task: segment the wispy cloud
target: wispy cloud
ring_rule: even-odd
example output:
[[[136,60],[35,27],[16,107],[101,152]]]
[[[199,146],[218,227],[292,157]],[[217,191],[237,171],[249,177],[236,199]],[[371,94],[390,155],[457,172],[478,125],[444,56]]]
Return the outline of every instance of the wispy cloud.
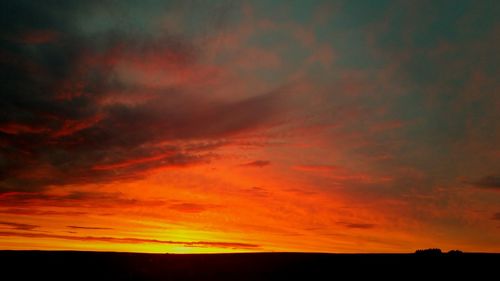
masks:
[[[0,226],[3,226],[11,228],[17,230],[24,230],[29,231],[39,227],[38,225],[26,224],[22,223],[8,222],[4,221],[0,221]]]
[[[88,213],[77,211],[68,211],[70,210],[63,211],[43,210],[31,208],[8,208],[4,209],[0,209],[0,213],[5,214],[24,216],[80,216],[85,215]]]
[[[76,236],[62,235],[39,233],[24,233],[16,232],[0,231],[0,236],[7,237],[16,237],[35,238],[44,239],[42,238],[58,239],[89,242],[103,242],[123,244],[137,244],[148,243],[157,244],[178,245],[186,247],[212,247],[219,248],[242,249],[257,249],[261,246],[255,244],[232,242],[206,241],[176,241],[152,239],[136,238],[121,238],[113,237],[91,236]]]
[[[238,166],[245,167],[259,167],[259,168],[270,165],[271,164],[270,161],[264,160],[257,160],[255,161],[249,162],[241,164]]]
[[[186,202],[183,202],[179,203],[173,203],[169,205],[169,208],[176,211],[187,213],[200,213],[206,211],[206,210],[218,207],[214,205],[210,204],[190,203]]]
[[[477,180],[469,181],[465,181],[465,183],[472,185],[479,188],[490,189],[494,190],[496,189],[500,189],[500,176],[492,175],[488,175]]]
[[[356,229],[370,229],[375,227],[375,225],[374,224],[366,223],[355,223],[351,222],[341,221],[342,222],[338,222],[338,224],[347,228]]]
[[[296,165],[292,167],[293,169],[302,171],[319,172],[326,172],[335,170],[339,169],[337,166],[333,165]]]
[[[71,225],[66,227],[69,227],[67,228],[76,229],[93,230],[111,230],[114,228],[100,227],[96,227],[80,226],[75,226]]]
[[[0,206],[15,207],[28,207],[43,206],[66,207],[85,206],[102,207],[125,206],[141,205],[146,206],[159,206],[167,204],[162,200],[141,200],[128,197],[120,192],[90,192],[76,191],[57,195],[44,192],[13,192],[0,194]],[[21,209],[11,209],[10,212],[24,212],[25,208]]]

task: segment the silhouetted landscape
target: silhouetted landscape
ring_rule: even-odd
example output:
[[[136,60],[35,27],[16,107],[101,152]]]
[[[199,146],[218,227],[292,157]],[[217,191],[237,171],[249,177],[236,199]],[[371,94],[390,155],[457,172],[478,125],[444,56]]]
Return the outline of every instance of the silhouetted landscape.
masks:
[[[4,276],[13,276],[17,280],[185,280],[290,280],[294,279],[311,280],[335,279],[342,276],[380,278],[403,278],[419,276],[425,278],[440,276],[444,278],[472,276],[476,278],[480,276],[496,276],[500,262],[500,254],[444,252],[424,251],[413,254],[327,254],[305,253],[256,253],[234,254],[152,254],[130,253],[61,251],[0,251],[0,259]]]

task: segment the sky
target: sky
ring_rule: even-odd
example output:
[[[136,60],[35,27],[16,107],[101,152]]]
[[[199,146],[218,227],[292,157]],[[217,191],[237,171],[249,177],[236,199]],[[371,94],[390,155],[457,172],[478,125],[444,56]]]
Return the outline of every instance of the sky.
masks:
[[[500,62],[500,6],[497,1],[160,1],[15,1],[0,3],[0,249],[76,250],[186,253],[268,251],[315,252],[411,252],[425,247],[480,252],[500,252],[500,84],[498,66]]]

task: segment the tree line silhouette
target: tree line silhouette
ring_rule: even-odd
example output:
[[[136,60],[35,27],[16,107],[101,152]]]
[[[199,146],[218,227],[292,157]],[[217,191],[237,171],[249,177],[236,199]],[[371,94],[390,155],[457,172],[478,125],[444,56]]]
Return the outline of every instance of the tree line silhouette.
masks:
[[[437,248],[429,248],[427,249],[419,249],[415,251],[415,254],[420,255],[441,255],[445,254],[452,255],[460,255],[464,253],[460,250],[451,250],[446,253],[444,253],[441,249]]]

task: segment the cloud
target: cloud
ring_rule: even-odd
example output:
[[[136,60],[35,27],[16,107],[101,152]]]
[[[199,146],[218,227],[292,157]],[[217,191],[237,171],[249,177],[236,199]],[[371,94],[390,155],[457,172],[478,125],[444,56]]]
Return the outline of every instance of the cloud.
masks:
[[[103,115],[95,115],[97,116],[92,116],[83,120],[64,120],[61,128],[57,130],[52,133],[52,136],[56,138],[61,137],[68,136],[73,134],[79,131],[92,127],[97,123],[103,119]]]
[[[244,189],[243,189],[239,192],[247,196],[263,198],[265,197],[269,197],[271,194],[269,191],[261,187],[252,187]]]
[[[241,164],[238,166],[245,167],[262,167],[270,165],[270,161],[264,160],[258,160],[254,161]]]
[[[208,209],[215,207],[214,205],[193,203],[181,202],[183,203],[173,203],[169,205],[169,208],[176,211],[188,213],[200,213],[205,211]]]
[[[465,183],[472,185],[476,187],[487,189],[500,189],[500,176],[493,175],[489,175],[474,181],[465,181]]]
[[[364,223],[357,223],[347,222],[341,221],[343,222],[338,222],[338,224],[348,228],[357,229],[370,229],[376,226],[374,224]]]
[[[28,133],[31,134],[36,134],[45,132],[49,131],[45,128],[39,128],[31,126],[27,124],[7,123],[5,123],[0,125],[0,132],[11,135],[24,134]]]
[[[493,214],[492,219],[495,220],[500,220],[500,212]]]
[[[45,192],[13,192],[0,194],[0,206],[15,207],[24,206],[28,206],[32,207],[37,206],[71,207],[79,206],[84,207],[103,207],[126,206],[140,205],[143,206],[158,206],[165,205],[167,202],[160,200],[140,200],[126,197],[123,193],[117,192],[90,192],[76,191],[68,193],[55,195]]]
[[[0,213],[19,215],[64,215],[74,215],[76,216],[85,214],[84,212],[50,211],[37,210],[37,207],[64,207],[108,208],[134,206],[165,207],[178,212],[187,213],[200,213],[212,209],[221,207],[218,205],[206,203],[187,202],[179,200],[145,199],[138,199],[127,197],[124,193],[118,192],[85,192],[77,191],[64,194],[52,194],[48,192],[13,192],[0,194],[0,207],[9,207],[5,209],[0,209]],[[96,228],[90,227],[69,225],[67,227],[75,229],[112,229],[110,228]]]
[[[20,34],[16,37],[13,37],[12,40],[15,41],[26,44],[45,44],[54,42],[58,40],[60,34],[57,31],[44,29],[39,29],[37,30],[29,30],[24,32]]]
[[[125,168],[136,165],[155,161],[162,160],[169,157],[174,153],[170,152],[167,152],[169,153],[165,153],[157,155],[146,157],[134,159],[128,159],[121,162],[105,164],[97,165],[92,167],[92,170],[113,170]]]
[[[13,229],[18,230],[24,230],[29,231],[39,227],[38,225],[27,224],[10,222],[2,221],[0,221],[0,225],[2,226],[6,226]]]
[[[292,169],[300,171],[316,173],[321,176],[330,179],[332,183],[353,184],[364,184],[383,183],[392,181],[393,177],[383,175],[379,175],[363,172],[353,170],[345,167],[333,165],[296,165],[291,167]]]
[[[6,209],[0,209],[0,213],[5,214],[15,215],[36,216],[80,216],[87,215],[87,212],[71,211],[67,210],[63,211],[41,210],[30,208],[8,208]]]
[[[127,244],[141,244],[146,243],[157,244],[178,245],[186,247],[213,247],[220,248],[243,249],[253,249],[255,250],[260,248],[260,246],[255,244],[231,242],[207,241],[176,241],[152,239],[134,238],[101,237],[91,236],[76,236],[62,235],[39,233],[24,233],[4,231],[0,232],[0,236],[5,237],[14,237],[37,238],[61,239],[68,240],[88,242],[103,242]]]
[[[71,226],[67,226],[68,228],[75,229],[93,230],[111,230],[114,228],[100,227],[91,227],[79,226],[75,226],[69,225]]]
[[[295,170],[305,171],[316,172],[326,172],[336,170],[338,169],[338,167],[333,165],[296,165],[292,167]]]
[[[0,192],[40,192],[51,186],[133,180],[162,168],[177,168],[208,163],[213,158],[219,148],[230,143],[232,138],[252,142],[240,136],[255,133],[278,124],[289,100],[288,95],[289,89],[278,85],[244,95],[220,95],[217,91],[233,84],[233,80],[217,80],[219,87],[213,87],[214,81],[222,71],[218,65],[206,65],[204,58],[206,48],[191,36],[183,36],[148,21],[138,23],[135,18],[128,18],[133,26],[137,24],[142,28],[136,29],[122,23],[124,18],[111,18],[107,24],[95,24],[94,9],[108,9],[93,2],[82,1],[71,5],[66,4],[38,6],[28,2],[8,4],[0,26],[0,70],[4,83],[0,83],[0,90],[3,94],[0,106],[0,133],[2,150],[0,154]],[[124,4],[117,4],[111,17],[118,15],[126,17]],[[157,13],[152,9],[146,8],[137,13]],[[173,3],[171,9],[177,9],[177,4]],[[166,7],[158,4],[160,10]]]
[[[314,195],[318,194],[318,192],[310,190],[310,189],[289,188],[284,190],[291,193],[297,194],[301,196],[307,196]]]

